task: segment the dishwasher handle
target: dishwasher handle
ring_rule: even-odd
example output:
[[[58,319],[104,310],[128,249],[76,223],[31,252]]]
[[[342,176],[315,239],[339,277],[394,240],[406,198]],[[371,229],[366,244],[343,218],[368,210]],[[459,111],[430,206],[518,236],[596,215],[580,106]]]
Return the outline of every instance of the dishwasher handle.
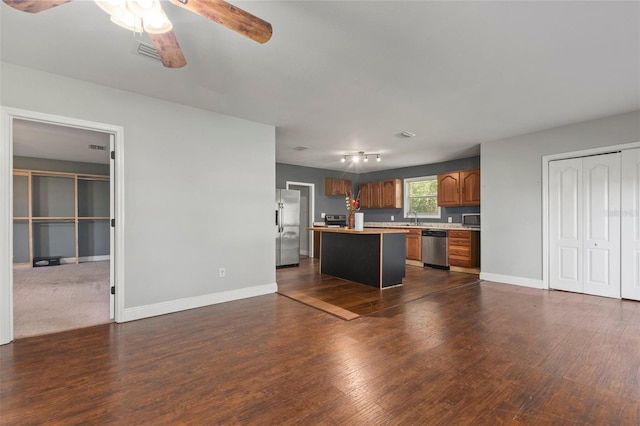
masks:
[[[422,231],[422,236],[447,238],[447,231],[445,230],[436,230],[426,229]]]

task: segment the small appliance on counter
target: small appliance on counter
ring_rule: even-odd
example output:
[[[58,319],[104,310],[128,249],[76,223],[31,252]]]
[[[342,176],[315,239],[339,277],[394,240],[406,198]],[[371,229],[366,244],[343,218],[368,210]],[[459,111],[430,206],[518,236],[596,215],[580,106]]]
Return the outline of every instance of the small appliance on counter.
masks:
[[[325,225],[328,227],[338,228],[347,226],[347,220],[346,215],[342,214],[343,215],[326,215],[325,218]]]
[[[462,226],[464,227],[477,228],[481,228],[480,215],[479,213],[475,213],[473,214],[462,214]]]

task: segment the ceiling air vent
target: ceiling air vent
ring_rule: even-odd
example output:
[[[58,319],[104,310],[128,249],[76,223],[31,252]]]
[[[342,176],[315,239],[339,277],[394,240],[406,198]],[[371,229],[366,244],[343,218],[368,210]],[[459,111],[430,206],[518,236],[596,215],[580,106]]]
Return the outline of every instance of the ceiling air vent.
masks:
[[[106,146],[90,144],[89,147],[89,149],[102,151],[106,151]]]
[[[407,138],[411,138],[417,136],[414,133],[406,131],[402,131],[402,132],[395,135],[398,138],[404,139]]]
[[[138,50],[137,48],[137,53],[155,59],[159,61],[161,60],[159,55],[157,51],[154,47],[147,45],[143,43],[139,43]]]

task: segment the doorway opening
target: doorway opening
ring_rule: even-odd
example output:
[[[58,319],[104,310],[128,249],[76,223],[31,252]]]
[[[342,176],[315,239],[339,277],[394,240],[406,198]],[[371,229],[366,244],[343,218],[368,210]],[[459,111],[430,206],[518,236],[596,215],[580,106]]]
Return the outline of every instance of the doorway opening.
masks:
[[[113,153],[122,143],[122,128],[114,126],[26,111],[2,108],[2,123],[8,131],[3,133],[0,160],[4,167],[0,195],[6,208],[0,211],[0,223],[7,225],[0,233],[7,243],[0,247],[0,264],[7,266],[0,288],[4,300],[0,308],[0,344],[8,343],[13,339],[84,327],[117,320],[123,304],[122,297],[115,297],[117,279],[122,267],[116,268],[118,254],[114,221],[122,212],[121,206],[116,210],[116,166]]]
[[[315,184],[311,183],[295,182],[286,181],[286,189],[296,190],[300,191],[300,220],[299,224],[300,246],[300,255],[302,256],[313,257],[313,232],[306,229],[313,226],[315,214]]]

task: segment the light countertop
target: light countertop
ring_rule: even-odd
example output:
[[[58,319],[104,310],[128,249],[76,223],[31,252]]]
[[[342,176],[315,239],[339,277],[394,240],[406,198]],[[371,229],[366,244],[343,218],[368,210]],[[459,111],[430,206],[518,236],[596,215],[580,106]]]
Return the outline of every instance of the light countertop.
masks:
[[[409,221],[397,221],[393,222],[364,222],[364,228],[395,228],[410,229],[414,228],[421,229],[431,229],[454,230],[463,230],[480,231],[480,228],[474,227],[464,227],[459,223],[444,223],[440,222],[436,223],[420,222],[416,225]],[[319,228],[326,229],[324,222],[314,222],[314,228]],[[330,228],[334,230],[338,228]]]
[[[363,231],[358,231],[354,229],[337,228],[333,227],[319,226],[308,228],[308,230],[324,232],[336,233],[359,234],[381,234],[404,233],[409,232],[404,228],[377,228],[365,227]]]

